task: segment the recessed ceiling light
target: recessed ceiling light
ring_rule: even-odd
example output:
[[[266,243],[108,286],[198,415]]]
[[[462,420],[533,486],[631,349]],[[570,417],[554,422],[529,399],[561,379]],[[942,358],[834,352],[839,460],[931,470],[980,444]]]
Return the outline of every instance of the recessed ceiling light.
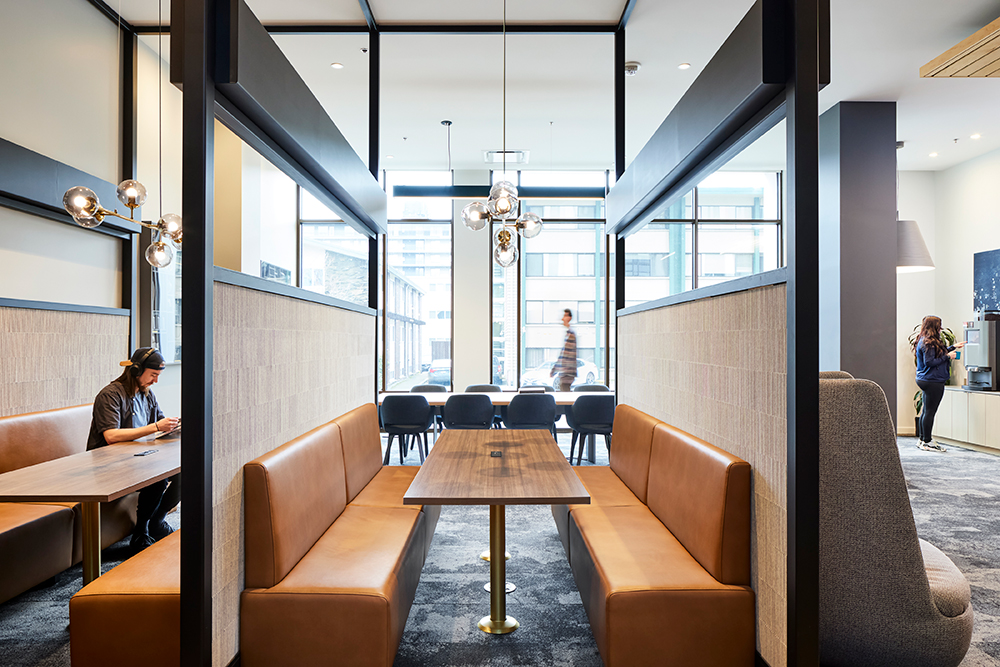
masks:
[[[981,134],[977,133],[973,133],[975,134],[970,135],[970,139],[977,140],[981,138]]]
[[[344,65],[343,64],[338,62],[335,62],[330,64],[333,69],[343,69]]]
[[[385,155],[386,159],[394,159],[394,155]]]
[[[691,66],[691,64],[686,62],[678,65],[678,69],[683,70],[689,69]]]
[[[937,152],[931,152],[928,156],[934,158],[939,156]]]

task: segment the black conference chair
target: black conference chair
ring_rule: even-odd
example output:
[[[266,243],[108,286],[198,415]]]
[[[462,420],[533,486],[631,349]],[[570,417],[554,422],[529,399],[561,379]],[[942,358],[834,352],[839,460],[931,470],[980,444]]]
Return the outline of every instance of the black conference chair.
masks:
[[[443,385],[431,384],[423,384],[411,387],[409,391],[412,393],[446,393],[449,389]],[[441,429],[443,422],[440,408],[436,407],[431,407],[434,412],[435,440]]]
[[[554,397],[547,393],[521,393],[513,397],[508,407],[505,422],[506,427],[510,429],[544,429],[549,431],[555,440],[555,422],[557,414],[557,408]]]
[[[555,390],[552,386],[548,385],[526,385],[519,388],[519,393],[539,393],[554,392]]]
[[[393,437],[399,437],[400,464],[402,464],[406,454],[407,439],[412,436],[416,441],[421,463],[424,461],[427,449],[427,430],[433,424],[435,411],[423,396],[403,395],[392,395],[384,397],[380,410],[383,426],[389,437],[384,458],[383,465],[388,465]]]
[[[497,393],[502,392],[502,388],[498,385],[492,384],[474,384],[466,387],[465,391],[468,393]],[[502,428],[502,417],[506,412],[503,406],[498,407],[500,408],[495,408],[493,423],[494,428]]]
[[[445,404],[443,413],[445,429],[490,429],[493,421],[494,407],[489,397],[484,394],[460,394],[449,397]]]
[[[578,392],[609,392],[610,390],[608,386],[601,384],[583,384],[572,388],[571,391]]]
[[[609,453],[611,444],[610,438],[614,419],[615,405],[615,398],[612,393],[599,394],[582,396],[576,399],[575,403],[566,411],[567,422],[573,430],[569,460],[571,464],[578,437],[580,441],[580,449],[577,459],[577,465],[580,465],[587,437],[594,439],[598,433],[604,436]]]

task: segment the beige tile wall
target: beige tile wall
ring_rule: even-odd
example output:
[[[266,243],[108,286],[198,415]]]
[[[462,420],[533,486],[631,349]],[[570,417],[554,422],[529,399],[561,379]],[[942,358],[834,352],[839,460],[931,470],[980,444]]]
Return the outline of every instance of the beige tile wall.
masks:
[[[375,373],[375,317],[216,282],[214,290],[214,356],[213,605],[213,666],[225,667],[239,651],[239,597],[244,583],[242,465],[321,424],[374,399]]]
[[[0,307],[0,416],[5,416],[92,403],[97,393],[122,372],[118,362],[129,357],[129,317],[125,316]]]
[[[784,667],[786,660],[786,289],[782,284],[637,313],[618,318],[618,399],[747,460],[753,466],[752,555],[752,585],[757,594],[758,650],[771,667]]]

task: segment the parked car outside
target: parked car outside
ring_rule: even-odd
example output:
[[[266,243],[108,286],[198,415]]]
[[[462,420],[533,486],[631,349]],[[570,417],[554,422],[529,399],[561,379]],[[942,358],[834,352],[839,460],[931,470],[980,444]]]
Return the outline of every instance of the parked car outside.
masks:
[[[425,364],[421,364],[420,371],[422,372],[426,372],[428,371],[430,367],[430,363],[423,363]]]
[[[554,362],[549,361],[523,373],[521,377],[521,386],[530,386],[547,385],[558,388],[557,378],[550,377],[550,372]],[[577,363],[577,376],[573,382],[573,386],[584,384],[595,384],[599,371],[594,363],[578,358]]]
[[[451,359],[443,359],[441,360],[433,360],[429,366],[427,383],[431,384],[437,384],[447,386],[451,385]]]

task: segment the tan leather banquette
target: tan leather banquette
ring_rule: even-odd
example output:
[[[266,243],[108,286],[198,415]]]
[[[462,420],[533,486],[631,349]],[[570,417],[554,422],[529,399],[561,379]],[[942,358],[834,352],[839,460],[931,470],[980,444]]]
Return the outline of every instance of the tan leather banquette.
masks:
[[[0,591],[0,603],[54,576],[82,559],[82,514],[78,503],[0,503]],[[93,405],[78,406],[11,416],[0,418],[0,474],[62,457],[86,451]],[[114,502],[101,504],[101,520],[102,548],[108,547],[130,533],[134,526],[137,494],[131,494]]]
[[[327,665],[338,656],[350,656],[351,665],[392,666],[440,511],[438,506],[403,506],[402,497],[419,467],[383,467],[376,405],[367,404],[245,465],[244,469],[246,586],[241,603],[241,663],[247,667],[278,665]]]
[[[744,461],[629,406],[620,404],[616,409],[609,465],[574,468],[591,495],[591,505],[553,506],[552,511],[604,663],[609,667],[654,665],[751,667],[755,659],[755,597],[750,585],[750,465]]]
[[[337,656],[350,656],[351,665],[392,665],[441,507],[402,506],[402,497],[418,467],[382,467],[381,444],[375,405],[365,405],[305,434],[244,466],[245,582],[241,605],[241,664],[250,667],[262,665],[326,665],[338,662]],[[74,667],[114,667],[141,664],[147,667],[176,667],[179,659],[180,530],[108,572],[75,595],[70,604],[71,652]]]

